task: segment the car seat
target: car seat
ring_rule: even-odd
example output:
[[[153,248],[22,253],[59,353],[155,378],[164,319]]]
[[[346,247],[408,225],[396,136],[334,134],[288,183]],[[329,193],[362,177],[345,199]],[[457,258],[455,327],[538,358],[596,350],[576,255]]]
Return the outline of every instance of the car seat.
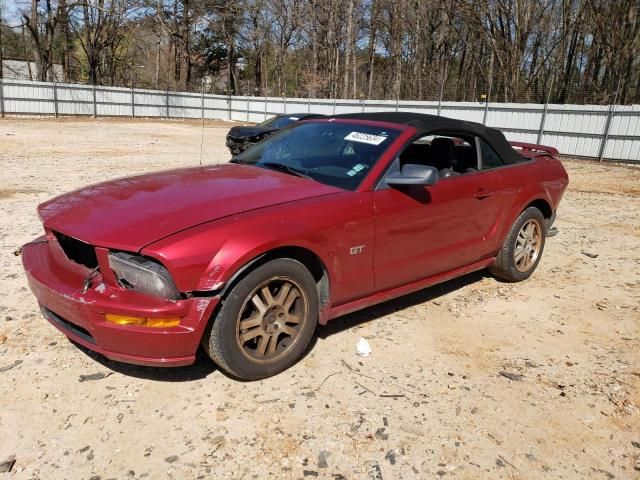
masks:
[[[477,166],[478,162],[476,153],[474,149],[469,146],[464,146],[460,147],[456,147],[456,156],[452,164],[452,168],[456,171],[460,173],[471,173],[477,171]]]
[[[415,164],[433,166],[429,163],[430,155],[430,147],[428,144],[424,144],[412,143],[404,150],[400,156],[401,165],[410,164]]]
[[[437,137],[431,141],[431,151],[432,165],[439,170],[439,174],[440,178],[446,178],[452,176],[459,175],[459,173],[452,169],[452,164],[454,163],[456,155],[455,145],[452,139],[444,137]]]

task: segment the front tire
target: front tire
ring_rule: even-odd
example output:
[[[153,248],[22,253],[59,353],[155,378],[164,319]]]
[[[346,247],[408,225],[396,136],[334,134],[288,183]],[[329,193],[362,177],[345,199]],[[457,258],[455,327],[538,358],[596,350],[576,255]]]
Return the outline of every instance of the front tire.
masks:
[[[298,261],[291,259],[276,259],[261,265],[241,279],[231,290],[225,298],[209,329],[203,338],[203,346],[213,361],[230,375],[245,380],[256,380],[280,373],[297,362],[307,349],[315,331],[318,319],[318,298],[315,280],[309,271]]]
[[[501,279],[512,282],[518,282],[529,278],[536,268],[541,258],[544,248],[546,233],[546,221],[540,210],[534,207],[529,207],[523,211],[514,223],[509,232],[502,247],[496,257],[496,263],[488,269],[495,276]]]

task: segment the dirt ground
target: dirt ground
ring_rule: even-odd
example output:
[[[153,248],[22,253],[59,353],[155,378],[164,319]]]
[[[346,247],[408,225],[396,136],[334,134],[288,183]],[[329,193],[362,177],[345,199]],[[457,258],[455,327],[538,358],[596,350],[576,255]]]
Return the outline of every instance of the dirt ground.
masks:
[[[76,187],[129,174],[198,164],[201,148],[205,164],[228,160],[223,138],[229,125],[208,123],[204,132],[197,122],[7,119],[0,121],[0,463],[15,455],[15,466],[0,478],[38,479],[345,478],[381,478],[634,479],[640,476],[640,168],[565,160],[571,183],[557,217],[558,236],[549,239],[539,268],[530,280],[516,285],[501,283],[480,272],[337,320],[322,329],[310,353],[291,370],[263,382],[243,383],[224,376],[204,356],[192,367],[173,369],[146,368],[114,363],[76,347],[42,318],[24,277],[15,249],[43,232],[34,208],[39,202]],[[364,359],[353,352],[360,336],[369,340],[374,354]],[[511,381],[500,371],[520,375]]]

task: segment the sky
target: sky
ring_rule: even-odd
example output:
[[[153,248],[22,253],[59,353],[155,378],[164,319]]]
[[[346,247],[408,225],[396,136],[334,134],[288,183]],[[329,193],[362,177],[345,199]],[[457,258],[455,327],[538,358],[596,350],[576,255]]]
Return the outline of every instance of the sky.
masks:
[[[3,23],[11,26],[15,26],[20,24],[20,15],[19,10],[25,3],[29,4],[23,0],[0,0],[0,11]]]

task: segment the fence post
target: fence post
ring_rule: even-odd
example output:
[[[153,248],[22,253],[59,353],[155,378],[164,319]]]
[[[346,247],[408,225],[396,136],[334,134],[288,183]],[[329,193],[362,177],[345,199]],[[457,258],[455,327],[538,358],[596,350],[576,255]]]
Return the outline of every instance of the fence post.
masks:
[[[204,86],[204,80],[202,81],[201,94],[201,117],[203,121],[205,117],[205,105]]]
[[[486,125],[489,111],[489,101],[490,99],[488,95],[485,101],[485,106],[483,118],[483,125]]]
[[[53,81],[53,91],[54,111],[54,115],[56,119],[58,116],[58,109],[57,92],[57,88],[56,83],[57,82]]]
[[[97,108],[96,89],[96,84],[92,85],[92,89],[93,107],[93,118],[97,118]]]
[[[4,85],[3,80],[4,79],[0,78],[0,118],[4,118],[5,116],[4,95]]]
[[[365,111],[365,101],[363,98],[361,101],[361,110],[363,114]]]
[[[165,92],[165,99],[166,113],[165,118],[168,119],[170,118],[169,103],[169,92],[167,89]]]
[[[491,98],[492,90],[493,75],[494,55],[492,51],[489,66],[489,81],[487,95],[486,93],[485,106],[483,120],[483,125],[486,125],[489,111],[489,103]]]
[[[599,149],[598,158],[599,161],[602,162],[604,155],[609,135],[612,119],[614,115],[615,107],[615,103],[609,106],[609,110],[602,137]]]
[[[440,93],[439,97],[438,102],[437,116],[441,116],[441,110],[442,102],[444,91],[444,78],[441,85]]]
[[[333,101],[333,115],[335,115],[336,107],[336,99],[334,96]]]
[[[246,121],[249,122],[250,114],[250,97],[247,97],[247,102],[246,117]]]
[[[613,103],[609,107],[609,112],[605,126],[601,143],[599,151],[598,160],[602,162],[604,155],[606,147],[607,142],[609,137],[610,129],[613,117],[615,112],[615,108],[620,88],[621,80],[622,77],[619,77]]]
[[[308,113],[312,112],[311,111],[311,101],[310,94],[309,92],[308,101]]]
[[[545,102],[542,114],[539,130],[536,143],[541,145],[543,134],[544,136],[544,128],[546,120],[547,112],[548,108],[548,104],[549,103]]]
[[[395,111],[398,112],[399,108],[399,97],[397,97],[396,100],[395,107]]]
[[[283,96],[284,106],[284,112],[286,115],[287,111],[287,97],[285,96]]]
[[[264,119],[266,122],[267,117],[268,103],[268,97],[265,96],[264,99]]]
[[[228,120],[231,121],[232,119],[232,113],[231,98],[231,94],[229,91],[227,100],[228,104]]]
[[[134,88],[132,84],[131,86],[131,117],[134,118],[135,118],[135,107],[134,92]]]
[[[544,133],[544,128],[546,121],[546,119],[551,92],[553,88],[553,84],[554,78],[552,77],[550,86],[546,96],[544,107],[539,129],[537,140],[536,144],[541,144]]]

